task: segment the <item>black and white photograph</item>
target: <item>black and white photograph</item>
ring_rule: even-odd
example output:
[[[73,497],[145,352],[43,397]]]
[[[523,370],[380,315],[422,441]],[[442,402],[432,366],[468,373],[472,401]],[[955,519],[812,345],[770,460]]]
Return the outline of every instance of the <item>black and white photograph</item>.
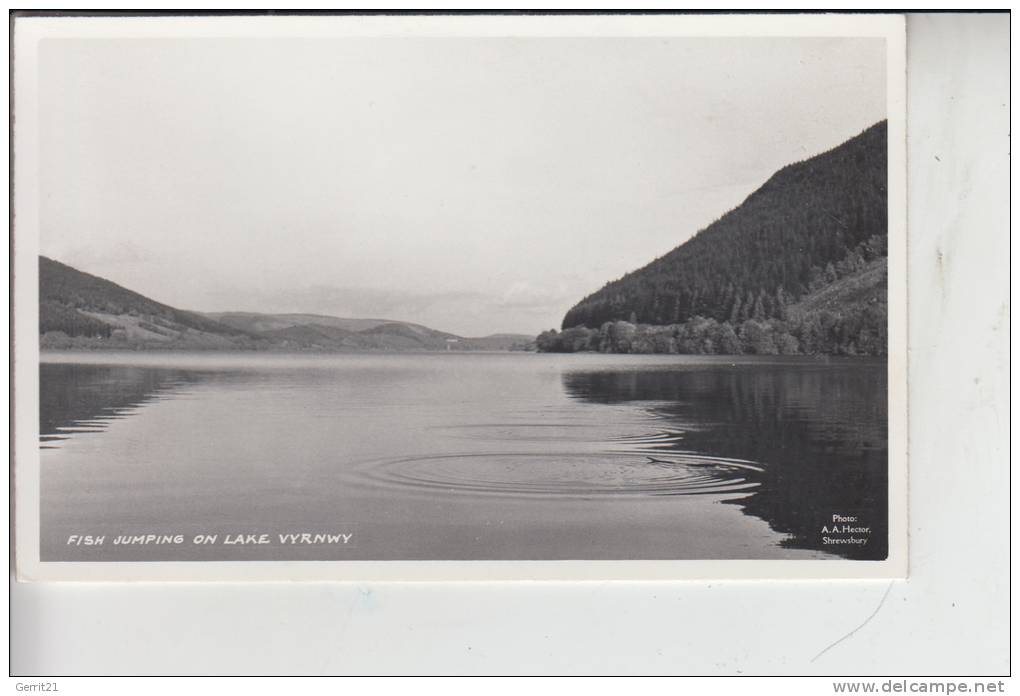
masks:
[[[14,234],[17,367],[31,375],[18,398],[18,573],[23,579],[256,578],[282,571],[293,578],[414,577],[417,567],[443,578],[505,577],[901,577],[906,573],[904,111],[902,19],[843,16],[809,22],[682,21],[667,33],[531,31],[541,23],[508,25],[437,17],[380,31],[353,17],[317,23],[315,32],[241,20],[230,30],[172,19],[47,22],[16,71],[18,109]]]

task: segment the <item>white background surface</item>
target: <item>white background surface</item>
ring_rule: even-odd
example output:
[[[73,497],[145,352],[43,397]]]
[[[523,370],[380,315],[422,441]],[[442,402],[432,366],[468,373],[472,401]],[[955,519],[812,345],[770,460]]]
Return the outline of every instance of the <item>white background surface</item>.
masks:
[[[480,584],[440,585],[240,584],[16,585],[11,589],[13,674],[478,673],[869,674],[1004,674],[1008,672],[1009,586],[1008,352],[1009,16],[936,15],[908,18],[908,122],[911,355],[910,580],[892,582],[697,582],[642,584]]]

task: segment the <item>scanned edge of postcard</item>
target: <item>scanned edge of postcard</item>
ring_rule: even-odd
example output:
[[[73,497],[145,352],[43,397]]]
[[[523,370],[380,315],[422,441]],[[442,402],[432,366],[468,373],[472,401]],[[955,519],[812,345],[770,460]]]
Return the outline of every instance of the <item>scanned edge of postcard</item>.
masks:
[[[639,580],[905,577],[907,568],[905,105],[903,20],[893,16],[731,16],[473,17],[17,18],[14,33],[15,184],[14,279],[16,562],[19,580]]]

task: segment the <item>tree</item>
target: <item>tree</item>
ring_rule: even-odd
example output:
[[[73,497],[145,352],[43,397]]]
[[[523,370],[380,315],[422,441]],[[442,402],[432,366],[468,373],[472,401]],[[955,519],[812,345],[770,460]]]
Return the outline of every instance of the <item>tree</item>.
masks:
[[[729,324],[738,324],[742,319],[741,308],[741,300],[739,296],[734,299],[729,316]]]
[[[618,353],[626,353],[630,352],[631,344],[636,331],[636,327],[634,323],[619,321],[611,323],[609,330],[609,335],[610,351]]]
[[[559,352],[561,348],[558,332],[555,329],[544,331],[537,336],[536,341],[536,347],[539,352]]]
[[[717,349],[720,354],[734,355],[738,355],[743,352],[739,338],[730,323],[726,322],[720,325],[717,337],[715,343]]]
[[[786,355],[793,355],[799,353],[799,345],[797,339],[789,333],[783,332],[775,334],[775,344],[779,354]]]
[[[752,312],[752,318],[758,321],[764,320],[766,318],[763,300],[763,292],[759,290],[759,293],[755,300]]]
[[[786,321],[788,318],[787,308],[789,303],[788,297],[781,285],[776,292],[776,317],[782,321]]]
[[[749,320],[742,325],[740,332],[740,337],[745,348],[751,353],[761,355],[775,355],[779,352],[772,335],[771,328],[766,323],[753,320]]]

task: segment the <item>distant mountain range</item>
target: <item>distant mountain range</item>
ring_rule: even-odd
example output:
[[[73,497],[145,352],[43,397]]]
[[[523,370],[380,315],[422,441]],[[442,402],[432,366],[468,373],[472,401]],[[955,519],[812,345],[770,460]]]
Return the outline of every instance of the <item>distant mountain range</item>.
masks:
[[[886,352],[887,208],[887,124],[883,121],[829,151],[781,169],[741,204],[673,250],[582,299],[566,313],[561,325],[563,332],[547,331],[538,337],[539,350],[559,351],[594,350],[617,352],[744,353],[823,353],[881,355]]]
[[[488,351],[525,350],[533,348],[534,337],[521,334],[498,334],[477,338],[459,336],[412,323],[382,319],[343,318],[311,314],[270,314],[243,312],[201,313],[182,310],[163,304],[102,278],[88,274],[46,257],[39,257],[40,302],[39,313],[41,347],[56,349],[162,349],[336,351]]]

